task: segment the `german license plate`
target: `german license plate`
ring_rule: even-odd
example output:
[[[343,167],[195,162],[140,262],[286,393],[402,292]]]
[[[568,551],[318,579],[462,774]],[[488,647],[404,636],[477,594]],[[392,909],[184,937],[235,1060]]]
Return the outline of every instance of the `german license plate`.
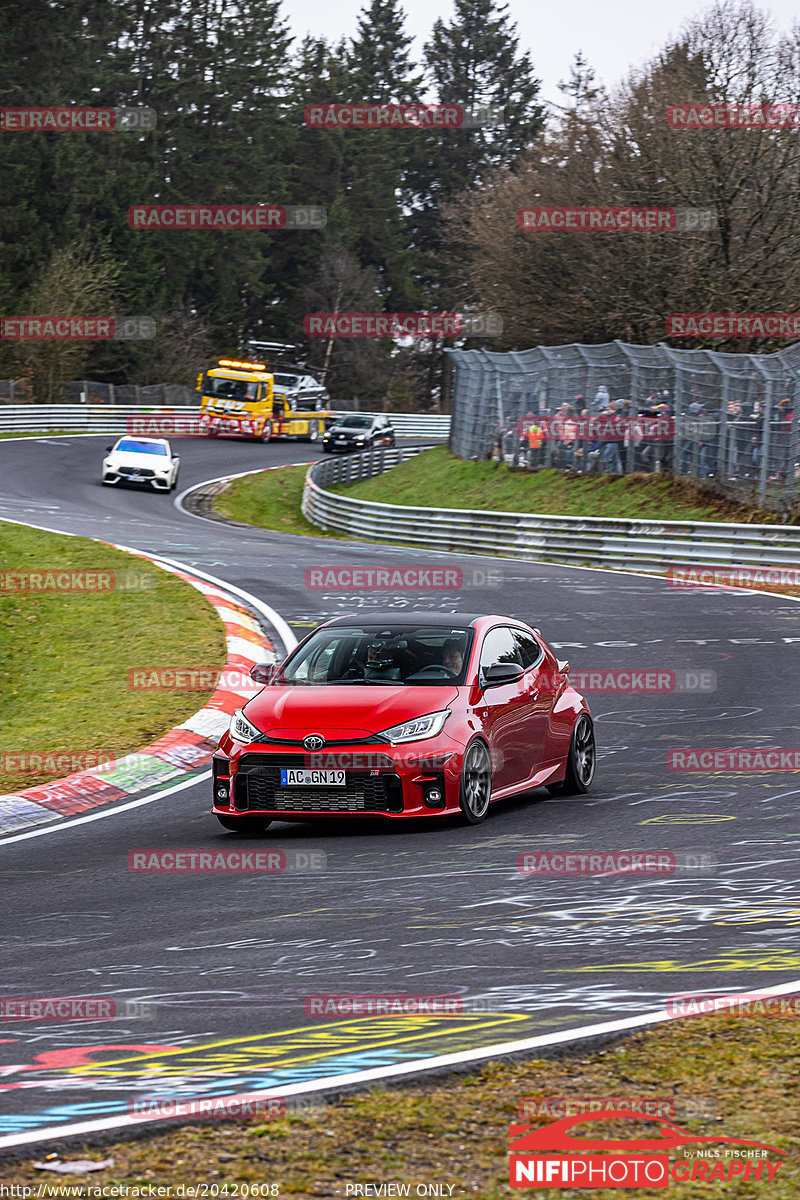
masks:
[[[345,787],[346,781],[346,774],[344,770],[280,769],[280,782],[282,786],[333,787]]]

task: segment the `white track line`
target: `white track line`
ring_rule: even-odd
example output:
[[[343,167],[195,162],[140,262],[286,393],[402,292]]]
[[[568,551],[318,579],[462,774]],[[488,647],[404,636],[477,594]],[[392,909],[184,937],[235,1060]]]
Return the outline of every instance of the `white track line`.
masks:
[[[211,777],[212,771],[208,771],[150,795],[113,807],[106,807],[101,811],[94,812],[68,821],[58,821],[57,814],[53,814],[56,824],[20,834],[0,838],[0,849],[9,844],[36,837],[44,836],[87,823],[114,816],[120,813],[151,803],[203,781]]]
[[[274,1088],[225,1096],[228,1102],[250,1102],[263,1099],[303,1095],[334,1089],[338,1090],[430,1071],[478,1063],[483,1060],[504,1057],[556,1045],[561,1045],[633,1030],[680,1019],[663,1010],[514,1041],[497,1043],[476,1049],[428,1057],[388,1066],[367,1069]],[[93,1133],[125,1129],[176,1119],[168,1116],[146,1119],[122,1115],[18,1133],[0,1137],[0,1149]],[[769,988],[752,989],[744,995],[773,996],[799,993],[799,980]],[[726,993],[726,998],[735,999],[737,993]]]

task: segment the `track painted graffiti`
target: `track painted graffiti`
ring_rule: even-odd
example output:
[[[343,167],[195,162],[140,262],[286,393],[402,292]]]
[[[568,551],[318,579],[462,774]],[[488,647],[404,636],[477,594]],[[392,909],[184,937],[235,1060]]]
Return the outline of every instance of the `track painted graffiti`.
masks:
[[[492,1015],[427,1016],[379,1017],[320,1025],[247,1037],[217,1038],[188,1046],[161,1044],[111,1044],[77,1047],[36,1055],[30,1063],[5,1068],[0,1092],[15,1092],[68,1093],[70,1102],[0,1116],[0,1133],[12,1133],[91,1116],[107,1116],[126,1112],[132,1095],[144,1093],[173,1097],[219,1096],[270,1088],[474,1047],[488,1042],[522,1036],[530,1020],[527,1014],[503,1013]]]

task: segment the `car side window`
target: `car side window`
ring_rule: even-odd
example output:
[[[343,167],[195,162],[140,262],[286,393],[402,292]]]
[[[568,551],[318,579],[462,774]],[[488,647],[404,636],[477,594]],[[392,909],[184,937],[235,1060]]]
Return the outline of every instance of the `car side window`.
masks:
[[[522,664],[526,669],[536,664],[542,656],[542,651],[540,646],[534,638],[520,630],[514,629],[513,635],[521,660]]]
[[[515,631],[509,627],[501,626],[490,630],[485,637],[481,651],[480,660],[480,668],[483,673],[493,665],[500,663],[513,663],[524,666],[515,638]]]

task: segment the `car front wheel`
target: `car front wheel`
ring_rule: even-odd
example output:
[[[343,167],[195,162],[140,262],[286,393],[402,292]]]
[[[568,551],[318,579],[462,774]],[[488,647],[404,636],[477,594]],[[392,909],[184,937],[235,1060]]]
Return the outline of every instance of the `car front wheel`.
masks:
[[[477,824],[484,820],[487,813],[491,797],[491,762],[488,749],[484,742],[477,740],[471,743],[465,754],[462,772],[460,795],[460,807],[467,824]]]
[[[551,795],[580,794],[587,792],[594,778],[596,762],[596,749],[593,722],[587,714],[583,713],[578,718],[574,727],[567,760],[565,780],[547,786],[547,790]]]
[[[257,834],[266,830],[272,822],[267,818],[241,817],[229,817],[216,814],[218,821],[226,830],[243,834]]]

